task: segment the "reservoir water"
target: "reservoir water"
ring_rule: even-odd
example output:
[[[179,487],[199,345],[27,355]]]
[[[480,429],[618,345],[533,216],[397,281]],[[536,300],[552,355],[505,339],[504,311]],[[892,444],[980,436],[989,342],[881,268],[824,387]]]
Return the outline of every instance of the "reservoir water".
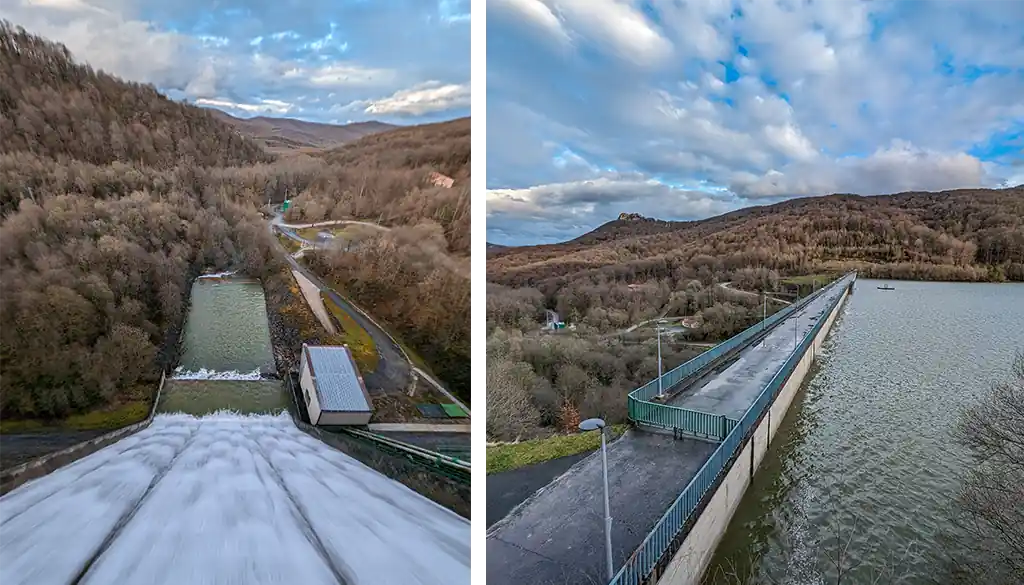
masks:
[[[845,573],[842,583],[942,584],[952,582],[951,561],[964,553],[952,520],[963,473],[969,464],[965,451],[953,441],[951,432],[961,411],[998,381],[1008,379],[1015,351],[1024,350],[1024,285],[894,282],[895,291],[877,290],[883,282],[859,279],[820,355],[814,373],[791,408],[767,456],[748,489],[704,579],[707,584],[769,583],[810,584],[836,583],[839,572]]]

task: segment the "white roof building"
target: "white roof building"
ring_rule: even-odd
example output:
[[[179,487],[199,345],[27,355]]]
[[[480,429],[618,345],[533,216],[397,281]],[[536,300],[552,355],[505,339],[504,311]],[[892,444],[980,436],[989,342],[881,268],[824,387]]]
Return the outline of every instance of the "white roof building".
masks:
[[[300,387],[308,410],[310,423],[314,425],[340,426],[367,425],[373,413],[372,402],[350,352],[347,346],[311,346],[303,344],[300,372]]]

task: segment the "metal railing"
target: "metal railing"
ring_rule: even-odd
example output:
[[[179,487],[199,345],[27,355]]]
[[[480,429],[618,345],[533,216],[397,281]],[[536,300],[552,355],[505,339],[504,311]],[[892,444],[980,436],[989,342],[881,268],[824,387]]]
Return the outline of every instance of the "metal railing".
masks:
[[[847,275],[827,285],[810,295],[784,308],[729,339],[662,375],[660,387],[657,378],[629,394],[627,400],[628,416],[635,424],[670,430],[695,437],[722,441],[736,423],[734,419],[721,420],[723,417],[680,407],[673,406],[651,401],[661,392],[666,391],[715,363],[725,356],[749,343],[754,338],[768,330],[829,290]]]
[[[416,464],[449,477],[466,485],[470,485],[471,464],[463,460],[447,455],[377,434],[353,428],[340,429],[342,432],[359,439],[381,450],[407,459]]]
[[[757,424],[824,325],[826,318],[820,318],[804,337],[780,369],[766,386],[738,422],[729,419],[733,424],[710,457],[657,523],[653,529],[610,581],[608,585],[638,585],[648,578],[661,560],[669,554],[674,554],[673,548],[683,535],[681,533],[704,498],[739,451],[752,428]],[[849,273],[788,310],[783,310],[768,319],[781,314],[788,315],[819,295],[836,287],[850,287],[855,279],[857,273]],[[841,294],[836,296],[823,314],[829,315],[842,298]],[[744,336],[748,339],[751,328],[722,344],[724,345]],[[649,414],[648,412],[634,409],[645,408],[639,405],[630,407],[630,413]],[[676,408],[644,401],[636,401],[662,408]],[[649,384],[633,393],[641,393]],[[775,324],[785,317],[775,319]],[[690,362],[679,367],[689,366]],[[761,331],[761,323],[757,327]],[[630,399],[635,399],[632,393]]]

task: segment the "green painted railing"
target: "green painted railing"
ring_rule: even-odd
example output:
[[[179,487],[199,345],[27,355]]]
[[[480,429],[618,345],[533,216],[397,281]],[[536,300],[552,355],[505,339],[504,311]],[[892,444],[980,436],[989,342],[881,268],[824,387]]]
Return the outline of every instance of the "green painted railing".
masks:
[[[669,430],[684,435],[720,441],[731,431],[737,420],[653,401],[659,395],[659,384],[656,378],[647,384],[630,393],[627,399],[628,416],[635,424]],[[660,391],[667,392],[682,381],[704,370],[735,350],[743,347],[756,337],[768,330],[832,288],[833,283],[788,306],[749,328],[662,375]]]
[[[339,431],[374,446],[378,449],[405,458],[413,463],[444,475],[467,485],[470,485],[471,466],[469,462],[444,454],[426,449],[377,434],[353,428],[344,428]]]
[[[738,454],[751,430],[770,406],[824,325],[827,317],[843,298],[840,293],[833,300],[780,369],[740,419],[734,423],[716,449],[691,481],[613,578],[608,585],[638,585],[645,582],[660,562],[674,554],[683,536],[682,532],[702,501],[734,456]],[[649,384],[629,395],[637,404],[630,404],[630,413],[643,417],[666,417],[670,415],[655,415],[639,403],[664,408],[673,408],[637,399],[633,395],[648,391]],[[790,313],[818,295],[837,288],[847,288],[853,285],[857,275],[853,271],[814,294],[786,313]],[[657,394],[657,379],[653,385]],[[735,337],[724,343],[731,343]]]

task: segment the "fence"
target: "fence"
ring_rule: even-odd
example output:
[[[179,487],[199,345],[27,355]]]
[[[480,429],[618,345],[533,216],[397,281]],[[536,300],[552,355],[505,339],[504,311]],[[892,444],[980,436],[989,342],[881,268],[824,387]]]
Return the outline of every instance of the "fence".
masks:
[[[825,319],[819,319],[738,422],[727,418],[732,424],[717,448],[640,545],[611,580],[609,585],[637,585],[644,582],[661,560],[671,553],[691,517],[731,460],[739,451],[749,433],[770,405],[824,325]],[[797,304],[770,317],[766,322],[781,314],[772,323],[776,323],[821,294],[836,287],[846,288],[852,285],[857,273],[850,273]],[[634,395],[646,389],[649,384],[630,394],[630,400],[636,400],[637,406],[630,405],[630,413],[666,420],[675,415],[652,414],[656,409],[643,410],[649,406],[664,409],[676,408],[636,399]],[[753,337],[749,332],[755,328],[759,331],[765,329],[760,323],[717,347]],[[828,315],[838,304],[843,295],[837,295],[823,314]],[[696,424],[707,423],[698,417],[690,420]],[[698,357],[677,369],[688,367]],[[688,420],[681,416],[677,420]],[[737,348],[741,341],[732,346]],[[703,362],[709,365],[713,360]],[[728,352],[720,352],[719,357]]]
[[[658,378],[627,395],[628,418],[639,425],[671,430],[676,433],[695,437],[722,441],[736,423],[733,419],[650,401],[656,396],[715,363],[730,353],[747,345],[750,341],[771,328],[829,290],[839,281],[837,280],[812,294],[786,307],[720,344],[662,375],[660,386]]]
[[[378,450],[403,459],[421,468],[444,476],[465,485],[470,485],[471,463],[454,456],[432,451],[387,437],[356,428],[340,428],[336,431]],[[308,423],[308,414],[297,390],[297,375],[293,372],[286,376],[288,392],[294,408],[293,419],[300,428],[322,439],[324,438],[323,430]]]

